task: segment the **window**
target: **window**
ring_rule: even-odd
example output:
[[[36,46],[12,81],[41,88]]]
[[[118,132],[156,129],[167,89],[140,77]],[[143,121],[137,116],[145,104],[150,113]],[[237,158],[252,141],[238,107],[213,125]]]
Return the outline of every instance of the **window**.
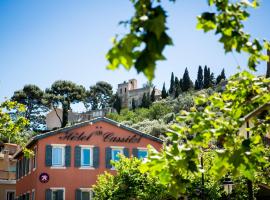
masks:
[[[15,200],[15,191],[7,191],[6,194],[6,200]]]
[[[35,190],[32,190],[31,200],[35,200]]]
[[[93,152],[91,147],[82,147],[81,150],[81,167],[92,167],[93,165]]]
[[[143,159],[147,157],[148,155],[148,151],[145,149],[138,149],[138,157],[139,159]]]
[[[33,159],[33,169],[37,168],[36,167],[36,163],[38,163],[36,161],[37,149],[38,148],[34,147],[34,155],[32,159]]]
[[[92,200],[93,198],[93,191],[91,189],[87,188],[81,188],[80,190],[80,194],[81,198],[79,199],[84,200]]]
[[[52,149],[52,166],[54,166],[59,167],[64,166],[64,147],[62,146],[53,146]]]
[[[64,189],[52,189],[52,195],[51,198],[52,196],[51,200],[64,200]]]
[[[119,161],[120,157],[119,158],[119,154],[123,154],[123,148],[112,148],[112,160],[115,161]]]

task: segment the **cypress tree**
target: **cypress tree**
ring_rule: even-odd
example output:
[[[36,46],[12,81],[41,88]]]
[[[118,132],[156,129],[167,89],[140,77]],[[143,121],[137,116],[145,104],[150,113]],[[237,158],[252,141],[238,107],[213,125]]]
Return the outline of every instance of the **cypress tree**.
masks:
[[[134,98],[132,98],[132,109],[135,110],[136,108],[136,106]]]
[[[142,98],[141,107],[145,108],[149,108],[151,104],[151,101],[149,93],[148,94],[144,93]]]
[[[179,84],[182,91],[183,91],[183,79],[180,79]]]
[[[154,89],[152,89],[150,98],[151,102],[154,102],[155,100],[155,87],[152,88]]]
[[[210,78],[210,86],[214,86],[215,84],[215,80],[214,73],[211,73]]]
[[[162,99],[168,98],[166,97],[168,96],[165,86],[165,82],[164,82],[161,94]]]
[[[169,92],[170,95],[173,95],[175,91],[175,81],[174,74],[172,71],[171,76],[171,78]]]
[[[204,84],[203,75],[203,70],[201,66],[199,66],[197,74],[197,80],[195,82],[195,90],[199,90],[203,88]]]
[[[179,95],[181,91],[180,83],[178,78],[176,76],[175,79],[175,92],[174,96],[176,99]]]
[[[192,82],[189,76],[189,73],[187,68],[186,68],[183,76],[182,91],[184,92],[189,90],[192,86]]]
[[[223,67],[221,74],[217,76],[216,80],[216,84],[218,84],[222,81],[220,80],[226,80],[226,78],[224,69]]]
[[[114,107],[119,115],[121,110],[122,105],[120,104],[122,104],[121,99],[116,93],[115,100],[113,103],[113,109]]]
[[[204,68],[204,75],[203,84],[203,88],[209,88],[210,86],[211,81],[211,77],[210,68],[209,69],[206,65]]]

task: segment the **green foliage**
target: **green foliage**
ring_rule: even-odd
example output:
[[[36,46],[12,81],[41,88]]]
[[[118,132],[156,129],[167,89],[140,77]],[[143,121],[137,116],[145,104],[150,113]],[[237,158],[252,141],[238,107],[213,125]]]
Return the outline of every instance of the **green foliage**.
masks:
[[[122,199],[131,200],[135,199],[138,200],[150,200],[148,199],[157,200],[166,200],[172,199],[168,194],[166,187],[161,184],[157,178],[150,177],[148,172],[141,173],[139,169],[141,165],[141,161],[135,158],[131,159],[123,157],[121,157],[120,161],[112,163],[117,171],[117,174],[114,176],[106,172],[102,175],[99,175],[97,182],[93,187],[95,195],[94,199],[101,200],[124,200]]]
[[[151,103],[151,98],[148,92],[147,94],[145,93],[144,93],[142,98],[141,107],[144,108],[149,108],[149,106],[150,106],[152,102]]]
[[[176,196],[180,193],[187,193],[186,189],[190,186],[192,177],[198,177],[202,171],[199,166],[199,157],[204,151],[208,150],[213,152],[212,166],[210,170],[211,175],[217,180],[229,173],[235,178],[244,177],[250,180],[255,180],[256,174],[264,168],[269,166],[269,151],[262,142],[269,127],[269,115],[267,114],[262,116],[258,119],[252,119],[254,126],[246,131],[252,131],[249,138],[238,132],[245,122],[242,118],[257,108],[269,102],[270,98],[268,87],[270,80],[260,77],[256,77],[247,72],[243,72],[233,76],[229,81],[225,91],[221,93],[216,92],[207,98],[204,94],[195,99],[195,105],[191,108],[189,112],[183,111],[177,119],[178,124],[172,126],[173,131],[168,134],[168,140],[170,145],[164,147],[164,150],[160,153],[152,151],[150,155],[151,161],[145,165],[150,169],[154,176],[159,176],[162,183],[166,184],[170,183],[171,190]]]
[[[216,80],[216,84],[219,84],[222,80],[226,80],[225,71],[223,68],[221,74],[217,76]]]
[[[203,80],[204,80],[202,67],[200,66],[199,66],[197,74],[197,80],[195,82],[195,90],[198,90],[203,89]]]
[[[24,129],[29,125],[29,121],[24,117],[24,114],[26,110],[25,106],[16,102],[8,100],[0,104],[0,137],[1,141],[15,143],[21,146],[24,152],[28,155],[30,155],[32,151],[27,150],[25,147],[26,141],[27,143],[27,138],[23,136]]]
[[[220,36],[219,42],[222,42],[225,52],[231,52],[235,51],[239,52],[245,52],[249,54],[248,65],[249,68],[255,70],[256,66],[262,61],[268,60],[268,58],[263,52],[264,49],[269,49],[270,46],[268,41],[260,41],[257,39],[252,39],[250,34],[244,32],[244,23],[249,17],[248,9],[258,7],[258,0],[253,0],[252,2],[246,1],[232,1],[208,0],[209,6],[214,6],[216,11],[214,12],[205,12],[198,17],[198,21],[197,28],[205,31],[203,32],[215,31],[215,34]]]
[[[150,98],[151,102],[154,102],[156,100],[155,97],[155,88],[154,86],[151,92]]]
[[[44,97],[44,93],[38,86],[29,84],[30,85],[25,85],[22,90],[15,91],[11,99],[12,100],[24,105],[26,109],[24,113],[24,117],[29,120],[30,123],[28,128],[33,130],[37,130],[42,129],[45,125],[45,117],[44,115],[47,110],[48,112],[48,108],[44,105],[43,99]]]
[[[84,103],[85,107],[89,110],[95,110],[104,108],[109,107],[110,104],[112,99],[113,93],[111,84],[108,83],[104,81],[100,81],[95,84],[96,85],[91,86],[89,91],[86,92],[86,97],[84,101]]]
[[[171,75],[170,86],[169,91],[168,91],[171,96],[174,94],[175,90],[175,81],[174,74],[172,71]]]
[[[121,99],[116,93],[115,96],[114,94],[111,100],[112,103],[112,107],[116,109],[117,113],[120,114],[121,108],[122,107],[121,104],[122,104]]]
[[[165,59],[162,53],[165,47],[172,44],[171,38],[167,35],[166,30],[166,20],[167,16],[165,10],[161,7],[159,2],[146,0],[132,0],[131,2],[134,4],[135,12],[134,16],[130,20],[125,23],[130,25],[130,32],[119,40],[117,40],[117,36],[113,41],[113,47],[107,54],[107,58],[109,62],[107,68],[112,69],[116,69],[122,64],[128,71],[133,65],[138,72],[143,72],[147,76],[149,80],[153,79],[156,65],[156,61]]]
[[[45,97],[46,101],[46,105],[51,109],[52,108],[56,109],[57,108],[61,105],[63,110],[63,114],[62,119],[59,115],[58,117],[61,123],[61,127],[65,127],[67,125],[68,121],[68,110],[70,110],[70,105],[74,103],[77,103],[81,101],[85,98],[85,88],[70,81],[62,80],[58,80],[60,81],[56,81],[52,84],[51,88],[47,88],[45,92],[46,92]]]

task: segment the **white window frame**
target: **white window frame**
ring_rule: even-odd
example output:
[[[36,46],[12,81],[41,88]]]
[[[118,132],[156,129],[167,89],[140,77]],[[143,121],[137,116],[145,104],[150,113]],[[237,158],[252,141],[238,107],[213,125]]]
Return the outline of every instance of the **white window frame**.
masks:
[[[81,161],[80,166],[81,164],[80,168],[78,169],[94,169],[93,164],[93,147],[95,146],[91,145],[80,145],[81,149]],[[84,166],[82,165],[83,163],[83,149],[90,149],[90,166]]]
[[[120,154],[124,155],[122,154],[124,154],[124,148],[126,147],[120,146],[113,146],[109,147],[111,148],[111,160],[115,161],[113,155],[114,155],[113,152],[115,150],[120,150]]]
[[[139,157],[139,151],[146,151],[147,153],[147,157],[149,154],[148,149],[143,147],[137,147],[138,153],[138,159]],[[143,159],[145,159],[144,157]]]
[[[31,200],[35,200],[36,196],[35,198],[36,195],[35,194],[35,189],[32,189],[31,196]],[[35,195],[33,195],[33,194],[34,194]],[[34,199],[33,197],[34,196]]]
[[[33,148],[34,152],[34,159],[31,158],[31,159],[33,163],[33,169],[31,170],[35,171],[37,167],[37,146],[36,146]]]
[[[14,198],[16,198],[16,190],[12,190],[8,189],[6,190],[5,191],[5,199],[3,200],[8,200],[7,197],[8,192],[13,192],[14,194]]]
[[[52,148],[52,164],[51,168],[56,169],[63,169],[67,168],[65,166],[65,148],[66,144],[51,144]],[[53,148],[61,148],[62,150],[62,161],[61,165],[54,165],[53,162]]]
[[[80,191],[83,192],[89,192],[90,194],[90,200],[92,200],[94,196],[93,193],[93,189],[91,188],[80,188]]]
[[[51,198],[52,200],[53,196],[53,192],[59,190],[63,190],[63,200],[65,200],[65,188],[61,187],[53,187],[49,189],[52,191],[51,194],[52,195]]]

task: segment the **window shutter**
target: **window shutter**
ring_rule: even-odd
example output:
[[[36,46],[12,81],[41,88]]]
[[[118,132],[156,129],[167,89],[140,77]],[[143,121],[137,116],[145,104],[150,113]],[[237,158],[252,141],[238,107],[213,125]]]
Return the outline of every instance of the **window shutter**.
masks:
[[[71,145],[70,147],[69,145],[65,147],[65,165],[66,167],[70,167],[71,163]]]
[[[138,149],[137,148],[133,148],[132,151],[133,157],[139,158],[138,157]]]
[[[82,194],[80,189],[76,189],[75,196],[75,200],[82,200]]]
[[[57,197],[58,200],[63,200],[64,192],[63,190],[59,190],[57,191],[57,195],[58,199]]]
[[[25,174],[25,157],[23,157],[22,160],[22,176],[26,175]]]
[[[26,166],[26,174],[30,173],[29,172],[29,158],[26,158],[25,160],[26,164],[25,162]],[[29,195],[29,194],[28,193],[28,195]]]
[[[45,160],[46,166],[52,166],[52,146],[50,145],[46,145]]]
[[[75,160],[75,167],[80,167],[81,165],[81,147],[79,146],[75,146],[75,157],[74,155],[75,159],[74,162]]]
[[[26,195],[26,200],[30,200],[30,194],[28,192]]]
[[[129,149],[128,148],[124,148],[123,153],[125,157],[129,157]]]
[[[94,168],[98,168],[99,166],[99,147],[94,147],[93,150],[93,166]]]
[[[46,189],[45,194],[45,200],[52,200],[52,193],[51,189]]]
[[[18,160],[18,175],[20,179],[21,177],[21,160]]]
[[[106,152],[105,159],[106,163],[106,167],[107,169],[111,169],[112,167],[111,163],[110,163],[112,156],[111,148],[110,147],[106,147],[105,152],[106,150],[105,154]]]

